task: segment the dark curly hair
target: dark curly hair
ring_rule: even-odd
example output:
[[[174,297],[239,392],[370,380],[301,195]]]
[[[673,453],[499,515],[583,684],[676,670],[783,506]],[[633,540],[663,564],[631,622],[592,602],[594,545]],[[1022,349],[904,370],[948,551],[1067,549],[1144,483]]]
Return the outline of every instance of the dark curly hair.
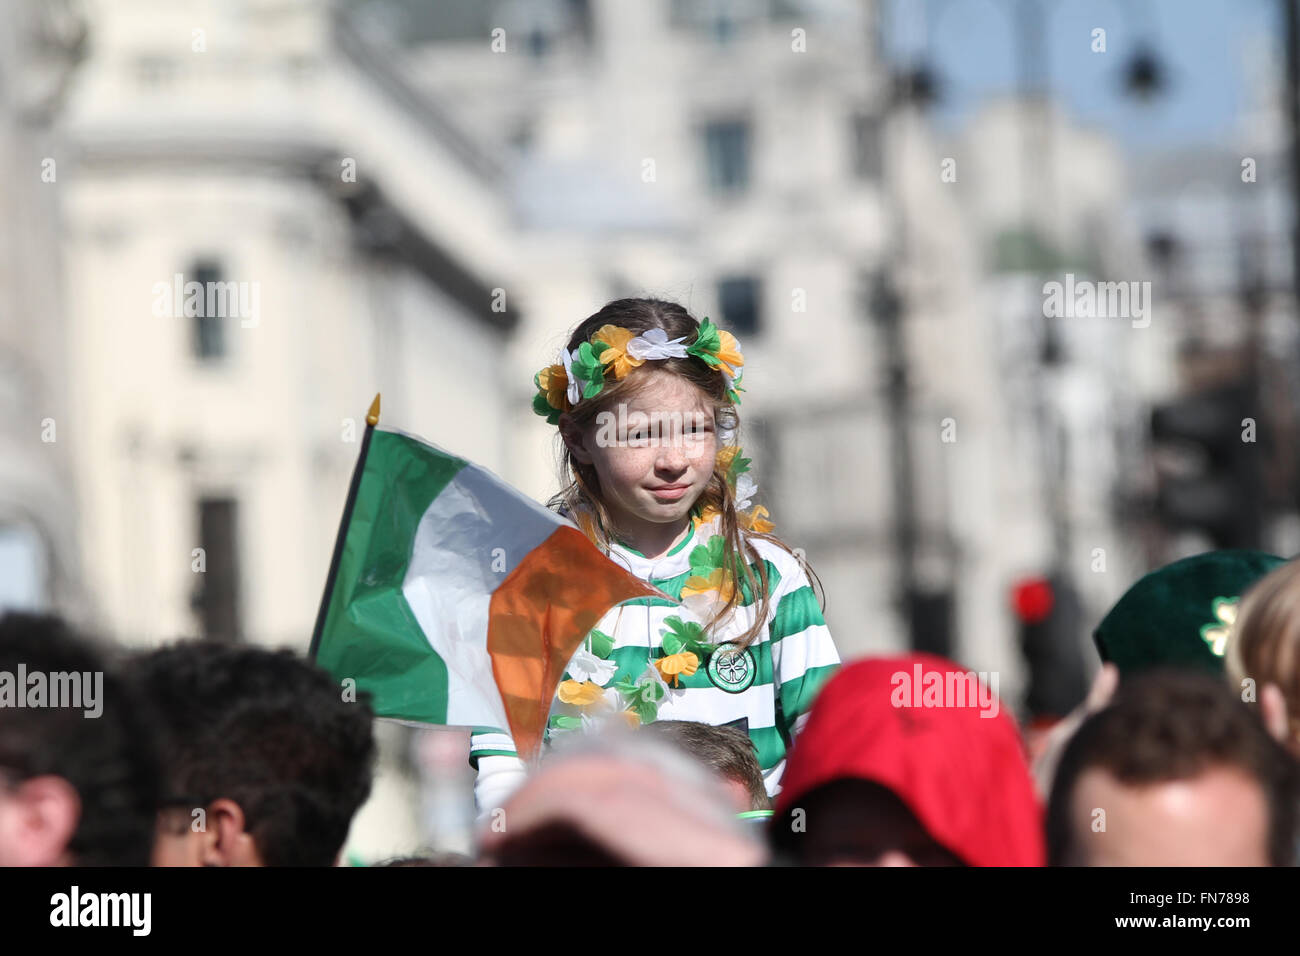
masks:
[[[1046,818],[1049,865],[1072,865],[1078,858],[1071,804],[1078,780],[1088,768],[1102,768],[1123,784],[1135,786],[1194,777],[1215,764],[1238,768],[1261,786],[1269,807],[1269,856],[1274,866],[1294,866],[1297,819],[1297,765],[1289,753],[1270,736],[1251,709],[1214,677],[1193,671],[1155,670],[1121,684],[1111,704],[1088,718],[1067,744],[1055,773]]]
[[[57,617],[9,612],[0,619],[0,671],[14,674],[22,664],[28,673],[101,673],[102,683],[99,715],[91,718],[83,707],[0,707],[0,781],[9,777],[10,784],[45,775],[61,777],[73,787],[80,798],[80,815],[67,849],[76,866],[147,866],[150,861],[160,783],[152,730],[139,704],[100,649]]]
[[[157,712],[163,729],[161,751],[170,805],[204,806],[225,797],[239,804],[262,861],[269,866],[327,866],[333,863],[346,838],[351,820],[370,793],[375,755],[369,695],[359,694],[355,702],[345,701],[338,685],[321,669],[290,651],[189,640],[142,655],[128,664],[129,677]]]

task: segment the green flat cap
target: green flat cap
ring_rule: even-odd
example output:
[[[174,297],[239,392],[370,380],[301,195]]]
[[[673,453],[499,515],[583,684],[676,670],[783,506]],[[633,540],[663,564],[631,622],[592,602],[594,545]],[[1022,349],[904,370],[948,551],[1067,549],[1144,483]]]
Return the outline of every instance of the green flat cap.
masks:
[[[1115,663],[1122,676],[1157,667],[1193,667],[1221,675],[1228,631],[1236,615],[1237,603],[1250,586],[1287,560],[1264,552],[1244,550],[1218,550],[1184,558],[1146,574],[1130,587],[1094,630],[1093,637],[1102,660]]]

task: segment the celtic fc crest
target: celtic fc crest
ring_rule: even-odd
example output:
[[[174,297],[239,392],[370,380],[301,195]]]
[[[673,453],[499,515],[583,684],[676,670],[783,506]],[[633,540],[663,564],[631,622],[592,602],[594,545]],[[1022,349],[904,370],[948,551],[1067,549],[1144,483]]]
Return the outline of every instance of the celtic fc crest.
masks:
[[[707,674],[710,681],[714,686],[731,693],[740,693],[751,686],[755,678],[757,668],[753,655],[750,650],[731,644],[722,644],[711,654],[707,668]]]

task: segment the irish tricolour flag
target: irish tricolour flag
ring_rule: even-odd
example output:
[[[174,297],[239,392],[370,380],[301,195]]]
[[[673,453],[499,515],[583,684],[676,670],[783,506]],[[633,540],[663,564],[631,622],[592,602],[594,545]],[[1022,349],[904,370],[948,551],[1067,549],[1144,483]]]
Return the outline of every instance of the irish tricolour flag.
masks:
[[[607,610],[624,600],[660,593],[604,556],[573,524],[526,497],[488,471],[414,436],[376,428],[379,398],[375,398],[351,486],[312,642],[312,658],[341,682],[352,678],[358,691],[370,691],[377,716],[431,724],[509,727],[521,754],[536,753],[559,680],[574,651]]]

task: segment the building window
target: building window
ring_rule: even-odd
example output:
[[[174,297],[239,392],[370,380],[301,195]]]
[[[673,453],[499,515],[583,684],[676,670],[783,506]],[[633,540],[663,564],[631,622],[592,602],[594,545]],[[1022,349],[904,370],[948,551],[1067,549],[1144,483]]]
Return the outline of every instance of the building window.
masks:
[[[202,551],[203,571],[195,575],[198,580],[193,602],[200,626],[200,633],[206,639],[236,641],[242,638],[238,607],[237,502],[230,498],[201,498],[198,503],[199,540]]]
[[[201,305],[193,319],[193,353],[197,359],[207,362],[219,361],[225,357],[227,352],[225,315],[209,314],[208,304],[215,299],[207,291],[215,287],[209,283],[222,282],[222,271],[220,263],[214,259],[201,259],[194,262],[185,282],[197,282],[202,290]],[[237,301],[232,307],[227,298],[228,312],[238,307]],[[215,313],[221,310],[213,309]]]
[[[718,283],[718,300],[722,319],[721,326],[739,337],[758,331],[760,310],[759,281],[751,275],[722,278]]]
[[[49,560],[45,544],[39,533],[27,524],[0,524],[0,617],[6,610],[37,612],[47,609],[49,604],[48,581]]]
[[[749,185],[749,124],[742,120],[726,120],[707,123],[704,130],[709,186],[715,192],[728,193],[743,192]]]
[[[170,85],[174,80],[176,73],[176,63],[172,58],[160,55],[148,54],[137,58],[134,65],[138,82],[145,87],[160,88]]]
[[[672,0],[669,9],[669,24],[672,29],[688,30],[711,40],[719,46],[725,46],[735,41],[743,30],[760,23],[771,15],[770,0]]]
[[[861,113],[852,116],[852,168],[854,177],[863,180],[880,180],[882,176],[882,158],[881,123],[876,115]]]

